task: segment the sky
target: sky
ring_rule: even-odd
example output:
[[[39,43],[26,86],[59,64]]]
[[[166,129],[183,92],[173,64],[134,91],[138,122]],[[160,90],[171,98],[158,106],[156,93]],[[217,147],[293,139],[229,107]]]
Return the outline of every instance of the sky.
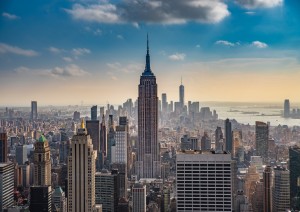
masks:
[[[300,61],[300,12],[300,2],[293,0],[88,0],[34,0],[30,1],[0,0],[0,106],[29,106],[32,99],[38,101],[38,105],[121,104],[129,98],[137,99],[139,78],[144,69],[146,49],[146,37],[148,32],[149,38],[152,70],[157,78],[159,98],[162,93],[167,93],[167,100],[178,101],[181,76],[185,87],[185,100],[198,101],[269,102],[281,102],[288,97],[291,102],[300,102]]]

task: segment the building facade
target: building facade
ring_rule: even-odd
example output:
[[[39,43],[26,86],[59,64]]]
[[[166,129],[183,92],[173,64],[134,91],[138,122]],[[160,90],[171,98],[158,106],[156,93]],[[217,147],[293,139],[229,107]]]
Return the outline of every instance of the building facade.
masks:
[[[150,60],[148,40],[147,38],[147,47],[146,64],[145,69],[140,78],[139,90],[138,97],[138,139],[137,146],[138,146],[136,166],[136,173],[139,178],[156,178],[161,175],[160,158],[160,153],[158,139],[158,104],[157,89],[156,78],[151,69],[150,64]]]
[[[50,149],[49,144],[47,140],[44,136],[45,135],[41,135],[34,145],[35,146],[34,155],[34,185],[41,185],[39,186],[51,185],[51,164]]]
[[[256,148],[257,156],[261,156],[264,162],[265,161],[268,159],[269,144],[268,146],[269,136],[269,127],[267,123],[257,121],[256,124],[255,128],[256,142]]]
[[[146,186],[139,183],[137,183],[133,185],[132,190],[132,202],[133,206],[132,208],[132,212],[146,212]]]
[[[10,162],[6,162],[8,163],[0,163],[0,211],[3,211],[3,208],[6,207],[12,206],[14,203],[14,164]]]
[[[4,163],[8,162],[7,159],[8,149],[7,134],[5,133],[0,133],[0,163]]]
[[[73,212],[90,211],[94,208],[95,204],[95,169],[96,151],[93,150],[93,146],[91,137],[87,133],[84,122],[82,119],[81,127],[78,130],[76,135],[73,136],[71,143],[70,151],[68,159],[68,210]]]
[[[289,208],[290,210],[290,185],[289,178],[290,180],[289,172],[290,171],[283,167],[278,167],[274,168],[274,176],[272,198],[272,212],[286,212]]]
[[[225,152],[219,153],[208,151],[186,151],[182,152],[178,152],[176,156],[176,174],[177,212],[190,211],[232,211],[233,209],[232,199],[233,187],[233,163],[231,160],[231,155]]]

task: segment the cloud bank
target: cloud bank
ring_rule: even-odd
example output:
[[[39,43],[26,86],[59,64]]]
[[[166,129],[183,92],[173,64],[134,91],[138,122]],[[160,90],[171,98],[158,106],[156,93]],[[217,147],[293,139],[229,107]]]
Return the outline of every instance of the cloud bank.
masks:
[[[0,43],[0,54],[5,54],[10,53],[18,55],[30,57],[35,56],[39,55],[38,54],[36,51],[28,49],[23,49],[19,47],[9,45],[4,43]]]
[[[182,24],[191,21],[203,23],[217,23],[221,21],[225,18],[230,15],[227,5],[221,0],[160,0],[150,0],[146,1],[142,0],[124,0],[119,3],[114,4],[104,1],[97,4],[86,5],[82,4],[74,4],[71,9],[65,9],[66,12],[71,15],[73,19],[102,23],[131,23],[135,24],[142,23],[167,24]]]
[[[280,6],[283,4],[284,0],[236,0],[237,3],[241,6],[248,9],[265,8],[270,8]]]

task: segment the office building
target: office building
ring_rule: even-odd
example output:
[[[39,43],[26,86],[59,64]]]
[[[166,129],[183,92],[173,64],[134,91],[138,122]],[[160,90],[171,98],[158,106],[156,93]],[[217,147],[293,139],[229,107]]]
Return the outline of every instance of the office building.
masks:
[[[99,164],[99,171],[103,169],[106,156],[107,152],[107,134],[105,122],[105,117],[103,113],[102,118],[102,120],[100,126],[100,151],[98,155],[97,163]]]
[[[233,158],[239,158],[239,148],[243,146],[242,143],[242,131],[240,130],[234,129],[232,132],[233,145],[232,150],[232,154]]]
[[[113,115],[109,115],[109,129],[107,137],[107,156],[106,160],[107,158],[107,162],[108,164],[106,165],[110,165],[112,162],[113,151],[115,148],[115,130],[114,126]]]
[[[129,202],[126,198],[122,197],[122,199],[121,197],[118,203],[117,212],[129,212]]]
[[[131,176],[132,162],[132,145],[130,139],[129,131],[129,127],[128,120],[126,116],[122,116],[124,117],[119,117],[119,124],[120,126],[124,126],[127,133],[127,162],[126,161],[127,169],[127,173],[130,177]]]
[[[93,150],[93,146],[91,137],[87,133],[87,131],[85,127],[84,120],[82,120],[80,128],[77,130],[77,134],[73,136],[71,142],[70,153],[68,159],[68,184],[67,188],[68,192],[68,210],[73,212],[90,211],[94,208],[95,204],[95,169],[96,151]]]
[[[35,142],[34,147],[35,147],[34,154],[34,185],[38,185],[42,186],[51,185],[51,164],[50,149],[49,144],[47,140],[44,136],[45,135],[41,135],[39,139]]]
[[[91,120],[93,121],[97,120],[97,105],[93,106],[91,108]]]
[[[54,204],[56,208],[59,209],[59,212],[67,212],[67,204],[66,200],[65,193],[62,189],[61,187],[56,187],[54,191],[53,190],[52,199],[53,206]]]
[[[284,102],[284,112],[283,116],[286,118],[290,117],[290,103],[289,99],[286,99]]]
[[[217,127],[215,131],[215,149],[216,151],[220,150],[223,151],[225,147],[222,145],[224,144],[223,139],[223,133],[221,127]]]
[[[252,192],[250,202],[252,206],[252,210],[254,212],[262,212],[263,210],[264,204],[263,206],[264,194],[264,190],[263,179],[261,179],[255,183],[252,190],[253,190],[253,194]],[[247,210],[243,211],[246,212],[251,211],[251,210]]]
[[[31,101],[31,120],[36,120],[38,118],[37,107],[37,101]]]
[[[132,204],[133,204],[132,208],[132,212],[146,212],[146,186],[139,183],[135,183],[132,188]]]
[[[149,52],[148,37],[147,39],[147,47],[146,62],[145,69],[140,78],[139,90],[138,101],[138,140],[137,144],[138,150],[137,150],[136,173],[139,178],[156,178],[161,175],[160,158],[160,152],[158,140],[158,104],[157,89],[156,78],[151,69],[150,64],[150,57]]]
[[[211,148],[211,141],[209,137],[208,136],[207,132],[204,132],[204,134],[201,139],[201,150],[210,150]]]
[[[20,165],[24,164],[28,159],[27,158],[27,145],[17,145],[16,148],[16,162]]]
[[[225,147],[226,151],[230,151],[228,152],[232,153],[233,144],[232,143],[232,126],[230,121],[228,120],[230,119],[226,119],[225,122]]]
[[[7,134],[5,133],[0,133],[0,163],[5,163],[9,161],[7,159],[8,149]]]
[[[119,198],[118,193],[118,176],[116,172],[109,172],[108,170],[104,169],[100,172],[96,172],[95,177],[95,198],[96,204],[102,204],[102,208],[103,212],[116,212],[117,210],[118,202]]]
[[[300,199],[297,198],[299,194],[300,178],[300,147],[298,146],[294,146],[289,148],[289,161],[290,181],[290,195],[291,207],[294,209],[300,210]],[[298,183],[299,181],[299,185]]]
[[[266,167],[263,174],[263,186],[264,190],[263,195],[264,193],[263,202],[263,212],[272,212],[272,177],[272,170],[271,166],[266,166]]]
[[[290,210],[290,185],[289,180],[290,178],[289,174],[289,170],[283,167],[277,166],[274,170],[273,193],[272,191],[272,212],[286,212],[289,208]]]
[[[10,162],[6,162],[8,163],[0,163],[0,211],[3,211],[4,208],[12,206],[14,203],[14,164]]]
[[[260,176],[258,172],[257,174],[256,166],[254,165],[250,165],[244,179],[244,187],[245,195],[250,199],[253,192],[253,185],[260,180]]]
[[[181,85],[179,87],[179,101],[181,108],[182,110],[185,104],[184,99],[184,87],[182,83],[182,77],[181,80]]]
[[[114,170],[117,170],[118,172],[118,196],[121,197],[127,197],[127,191],[128,185],[127,180],[128,182],[127,173],[127,167],[125,163],[113,163],[111,167],[113,171]]]
[[[162,93],[162,110],[163,114],[166,114],[168,112],[168,108],[167,95],[166,93]]]
[[[115,163],[123,163],[127,164],[127,143],[128,145],[127,137],[128,139],[126,125],[116,126],[115,139],[115,155],[113,155],[113,159],[112,162]]]
[[[52,211],[52,190],[50,185],[46,185],[40,186],[42,185],[36,185],[38,186],[34,186],[30,187],[30,203],[29,210],[33,212],[37,211],[41,212],[45,211],[49,212]]]
[[[93,148],[93,149],[97,151],[97,153],[100,152],[100,125],[99,120],[87,120],[86,122],[86,126],[87,132],[90,136],[92,140]]]
[[[255,131],[256,139],[256,148],[257,156],[261,156],[264,162],[268,159],[268,155],[269,147],[268,143],[269,139],[269,125],[263,122],[256,121]]]
[[[177,207],[177,212],[186,211],[232,211],[233,209],[232,201],[233,185],[233,163],[231,159],[231,155],[224,152],[219,153],[212,151],[186,151],[184,152],[178,152],[176,156],[176,179]]]

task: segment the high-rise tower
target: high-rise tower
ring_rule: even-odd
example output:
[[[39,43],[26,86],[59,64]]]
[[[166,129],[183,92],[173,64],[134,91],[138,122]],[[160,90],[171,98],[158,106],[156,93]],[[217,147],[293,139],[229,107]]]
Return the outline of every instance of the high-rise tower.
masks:
[[[182,83],[182,77],[181,79],[181,85],[179,87],[179,101],[182,109],[184,106],[184,87]]]
[[[158,140],[157,138],[158,134],[158,104],[157,89],[156,78],[151,70],[150,63],[149,46],[148,37],[147,35],[147,47],[146,62],[145,69],[140,78],[139,90],[138,103],[138,142],[137,144],[138,148],[138,152],[136,164],[136,173],[138,176],[138,178],[155,178],[160,176],[160,156]]]
[[[85,127],[84,121],[82,120],[81,126],[78,130],[76,135],[73,136],[70,149],[68,160],[68,205],[69,211],[76,212],[87,211],[91,211],[95,205],[95,168],[96,152],[93,148],[92,140]]]
[[[38,115],[37,112],[37,101],[32,101],[31,104],[31,118],[32,120],[36,120]]]
[[[51,166],[50,149],[49,144],[47,140],[44,136],[45,135],[41,135],[37,142],[35,143],[34,158],[34,185],[37,186],[46,186],[51,185]]]

